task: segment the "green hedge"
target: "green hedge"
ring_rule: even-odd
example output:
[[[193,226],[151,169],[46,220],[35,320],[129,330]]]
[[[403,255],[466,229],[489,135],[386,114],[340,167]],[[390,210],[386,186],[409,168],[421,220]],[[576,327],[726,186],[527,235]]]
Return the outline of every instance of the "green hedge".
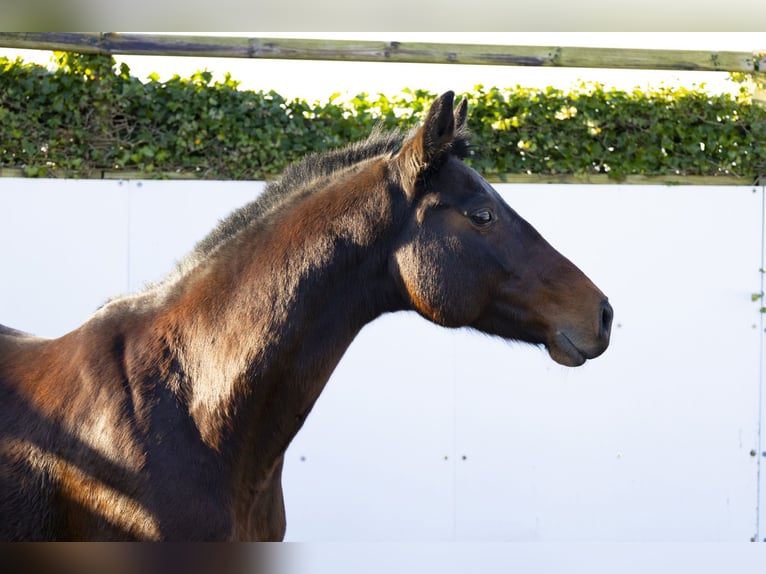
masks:
[[[364,137],[379,121],[390,127],[416,125],[436,94],[425,91],[407,91],[393,96],[361,94],[347,102],[332,96],[326,103],[286,99],[276,93],[239,90],[237,82],[228,76],[221,82],[213,81],[210,72],[200,72],[187,79],[176,77],[163,83],[154,78],[142,82],[108,56],[58,54],[58,67],[53,71],[17,60],[0,59],[0,167],[21,167],[27,176],[88,177],[105,170],[141,171],[148,177],[175,174],[221,179],[260,179],[276,177],[288,163],[311,151],[331,148]],[[468,95],[475,153],[470,162],[485,175],[498,177],[504,174],[605,174],[618,179],[628,175],[735,175],[754,178],[766,172],[766,109],[751,102],[744,88],[738,97],[708,94],[700,90],[661,87],[648,91],[607,90],[597,84],[585,84],[574,90],[513,88],[505,89],[478,87]]]

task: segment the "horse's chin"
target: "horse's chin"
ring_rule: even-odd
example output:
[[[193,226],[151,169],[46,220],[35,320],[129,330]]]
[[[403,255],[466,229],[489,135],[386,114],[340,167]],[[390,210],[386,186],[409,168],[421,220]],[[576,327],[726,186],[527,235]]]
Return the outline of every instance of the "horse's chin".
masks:
[[[554,361],[562,365],[570,367],[578,367],[585,363],[588,357],[570,340],[565,333],[558,331],[555,334],[551,342],[546,345],[550,356]]]

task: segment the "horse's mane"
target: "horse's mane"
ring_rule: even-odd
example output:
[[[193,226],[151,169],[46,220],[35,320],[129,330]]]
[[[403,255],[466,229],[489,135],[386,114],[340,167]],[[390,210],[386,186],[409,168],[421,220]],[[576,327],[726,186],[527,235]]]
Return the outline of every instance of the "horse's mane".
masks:
[[[265,218],[296,197],[306,195],[321,187],[332,176],[364,161],[398,151],[407,135],[398,130],[386,132],[377,127],[368,138],[339,149],[309,154],[301,160],[287,167],[279,180],[269,183],[261,195],[253,201],[236,210],[224,219],[203,239],[198,243],[190,255],[194,259],[198,260],[210,254],[222,243],[250,225]]]
[[[401,130],[385,131],[378,125],[367,138],[338,149],[313,153],[287,167],[279,180],[269,183],[264,191],[253,201],[237,209],[221,221],[205,238],[198,242],[192,251],[178,263],[175,273],[171,274],[161,285],[189,271],[241,231],[264,220],[297,197],[303,196],[322,188],[331,177],[365,161],[385,155],[394,155],[414,132],[409,133]],[[469,155],[469,133],[460,129],[456,135],[449,152],[463,159]]]

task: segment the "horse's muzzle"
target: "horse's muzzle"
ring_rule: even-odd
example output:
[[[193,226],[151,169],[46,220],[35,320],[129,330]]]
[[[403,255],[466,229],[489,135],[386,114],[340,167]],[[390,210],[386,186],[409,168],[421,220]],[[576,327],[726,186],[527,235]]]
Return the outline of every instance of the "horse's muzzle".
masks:
[[[547,344],[548,351],[552,359],[562,365],[573,367],[580,366],[590,359],[598,357],[606,350],[609,345],[614,312],[612,307],[605,297],[599,304],[597,326],[591,323],[589,328],[583,329],[571,326],[557,329]]]

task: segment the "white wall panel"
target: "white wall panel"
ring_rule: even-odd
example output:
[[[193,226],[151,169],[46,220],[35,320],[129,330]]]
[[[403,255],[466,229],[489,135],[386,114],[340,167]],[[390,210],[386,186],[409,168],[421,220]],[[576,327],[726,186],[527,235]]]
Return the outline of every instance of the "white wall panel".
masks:
[[[762,318],[750,295],[761,291],[763,189],[710,187],[552,186],[497,186],[509,202],[608,294],[616,310],[612,345],[605,355],[577,370],[557,366],[543,351],[466,332],[440,329],[409,313],[384,317],[366,327],[347,353],[287,455],[285,474],[289,540],[383,541],[744,541],[755,535],[760,514],[761,538],[766,537],[764,509],[758,507],[760,433]],[[45,335],[58,336],[79,324],[109,297],[158,280],[227,213],[261,191],[260,183],[63,181],[0,179],[0,323]],[[766,473],[760,472],[761,492],[766,488]]]
[[[465,343],[471,348],[457,365],[459,443],[467,458],[458,475],[458,538],[488,540],[600,540],[619,541],[748,540],[754,533],[756,459],[749,454],[757,444],[757,392],[759,384],[760,314],[750,295],[759,291],[761,192],[745,188],[580,188],[567,186],[550,189],[506,188],[506,198],[568,256],[578,263],[610,297],[616,311],[612,345],[604,356],[575,371],[554,365],[545,357],[489,345],[477,338]],[[483,373],[468,365],[475,358]]]

